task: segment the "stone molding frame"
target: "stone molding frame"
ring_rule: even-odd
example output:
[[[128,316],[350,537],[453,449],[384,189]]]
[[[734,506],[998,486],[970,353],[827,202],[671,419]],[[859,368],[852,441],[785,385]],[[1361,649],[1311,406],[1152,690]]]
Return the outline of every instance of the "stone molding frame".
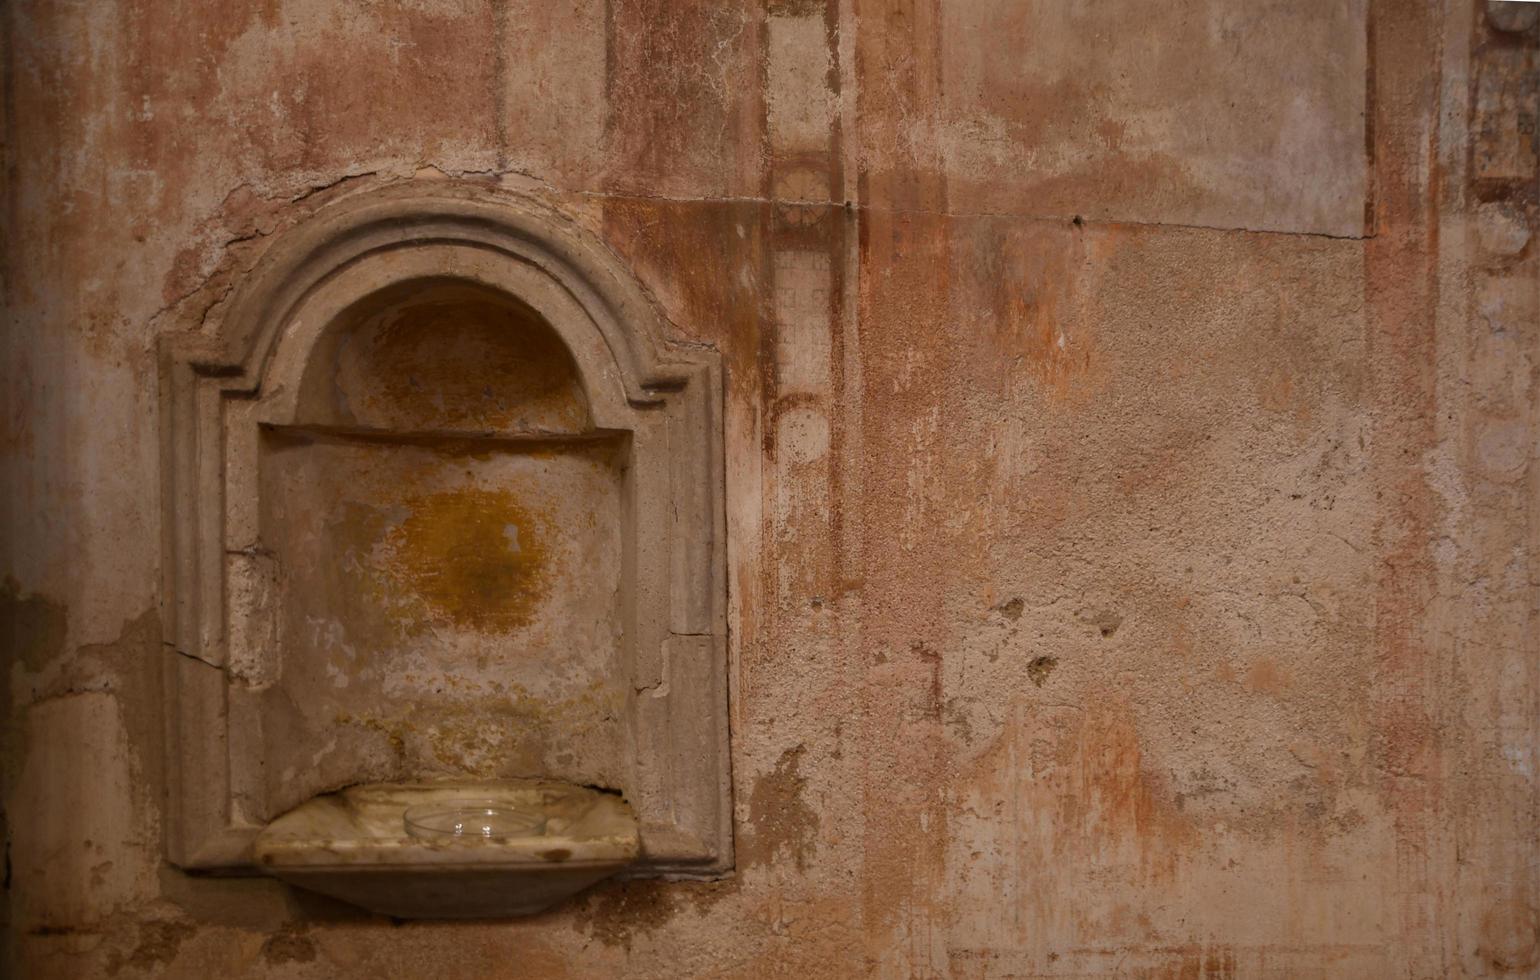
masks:
[[[293,421],[300,378],[329,321],[347,304],[396,283],[431,277],[467,280],[511,295],[541,313],[568,346],[578,366],[596,427],[629,432],[633,450],[625,487],[626,547],[622,579],[623,659],[629,666],[626,794],[641,822],[642,855],[636,874],[716,875],[732,867],[732,815],[727,703],[725,524],[721,364],[715,350],[669,343],[661,315],[620,261],[594,237],[543,203],[486,186],[447,182],[396,184],[341,199],[281,235],[202,332],[163,337],[160,353],[166,645],[167,847],[171,862],[188,869],[249,869],[252,840],[269,819],[260,772],[260,724],[239,692],[271,670],[275,587],[254,570],[257,427]]]

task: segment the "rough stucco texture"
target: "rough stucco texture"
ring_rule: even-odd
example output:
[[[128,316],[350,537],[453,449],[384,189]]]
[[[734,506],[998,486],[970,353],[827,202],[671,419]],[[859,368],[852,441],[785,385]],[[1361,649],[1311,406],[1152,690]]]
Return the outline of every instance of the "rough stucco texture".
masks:
[[[4,30],[3,634],[9,975],[33,977],[1306,977],[1534,976],[1540,968],[1536,818],[1540,306],[1536,161],[1540,28],[1517,4],[1367,0],[1033,3],[1004,0],[17,0],[0,7]],[[160,457],[156,336],[197,329],[282,230],[339,197],[393,181],[478,180],[536,194],[577,219],[633,268],[682,339],[714,344],[725,357],[736,872],[724,881],[613,883],[544,916],[512,923],[391,924],[255,879],[191,878],[164,865],[161,831]]]

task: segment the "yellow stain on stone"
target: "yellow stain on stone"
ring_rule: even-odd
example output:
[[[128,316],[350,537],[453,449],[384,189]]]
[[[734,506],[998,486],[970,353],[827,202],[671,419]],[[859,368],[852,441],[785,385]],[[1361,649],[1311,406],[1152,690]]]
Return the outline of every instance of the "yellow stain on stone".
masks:
[[[484,632],[506,632],[530,624],[550,589],[546,544],[547,522],[507,491],[470,488],[445,491],[407,500],[408,516],[385,533],[385,576],[399,597],[408,601],[394,607],[399,616],[412,616],[416,605],[430,620]]]

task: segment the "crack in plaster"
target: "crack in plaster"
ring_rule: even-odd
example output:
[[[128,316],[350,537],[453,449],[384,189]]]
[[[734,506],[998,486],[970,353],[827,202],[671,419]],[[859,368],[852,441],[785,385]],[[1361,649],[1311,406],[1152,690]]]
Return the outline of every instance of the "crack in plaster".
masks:
[[[200,655],[186,651],[171,643],[162,643],[163,648],[188,659],[192,660],[216,670],[224,672],[224,668]]]

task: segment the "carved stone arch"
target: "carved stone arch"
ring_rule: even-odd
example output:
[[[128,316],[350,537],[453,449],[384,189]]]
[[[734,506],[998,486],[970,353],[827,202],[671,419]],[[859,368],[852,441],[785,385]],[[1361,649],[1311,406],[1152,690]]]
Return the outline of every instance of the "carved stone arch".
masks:
[[[440,431],[405,433],[412,438],[602,438],[624,448],[617,478],[622,543],[615,634],[623,677],[624,752],[607,767],[642,821],[643,873],[713,873],[731,866],[731,813],[727,721],[721,371],[715,351],[670,343],[657,310],[617,258],[578,226],[541,203],[483,187],[411,183],[360,194],[329,206],[276,240],[205,333],[168,337],[162,346],[162,387],[169,778],[168,848],[174,863],[195,869],[248,866],[252,838],[292,800],[265,767],[276,737],[264,701],[284,673],[280,644],[286,581],[263,537],[262,441],[267,433],[315,423],[305,381],[333,354],[348,313],[389,290],[467,289],[525,311],[554,332],[569,353],[586,400],[587,420],[571,433]]]

